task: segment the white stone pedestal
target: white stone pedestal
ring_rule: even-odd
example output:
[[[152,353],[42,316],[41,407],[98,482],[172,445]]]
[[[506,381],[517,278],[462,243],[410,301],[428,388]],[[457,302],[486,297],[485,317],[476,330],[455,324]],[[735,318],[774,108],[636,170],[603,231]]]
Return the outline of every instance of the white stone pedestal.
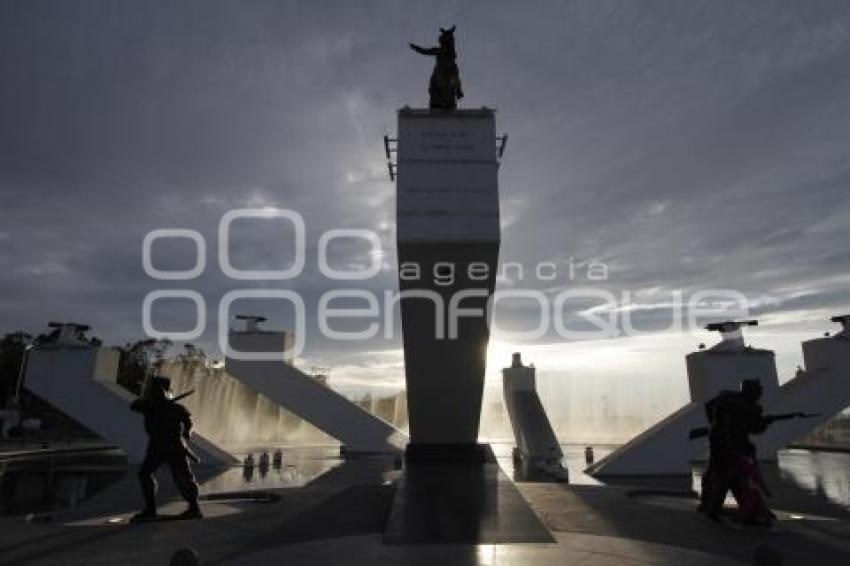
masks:
[[[412,447],[419,445],[472,445],[477,441],[489,330],[485,306],[494,289],[500,239],[497,150],[494,112],[490,110],[459,110],[454,112],[402,109],[398,115],[397,178],[397,235],[405,368]]]

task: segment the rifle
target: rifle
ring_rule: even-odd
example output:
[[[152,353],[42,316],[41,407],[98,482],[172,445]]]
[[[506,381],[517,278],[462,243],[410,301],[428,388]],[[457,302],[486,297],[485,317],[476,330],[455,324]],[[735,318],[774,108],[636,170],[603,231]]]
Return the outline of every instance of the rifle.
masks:
[[[789,413],[774,415],[766,415],[763,417],[767,424],[771,424],[774,422],[784,420],[789,420],[795,418],[813,418],[822,416],[822,414],[820,413],[791,412],[793,413]],[[690,430],[688,436],[689,440],[697,439],[709,435],[710,431],[710,427],[698,427]]]
[[[697,439],[709,435],[710,431],[709,427],[698,427],[690,430],[688,436],[689,440]]]
[[[768,424],[772,424],[774,422],[784,420],[789,420],[795,418],[812,418],[822,416],[822,413],[813,413],[795,412],[790,413],[781,414],[773,415],[766,415],[763,417]]]
[[[169,400],[170,402],[175,403],[193,394],[196,391],[193,389],[191,389],[174,397]]]
[[[175,403],[193,394],[196,390],[192,389],[176,396],[170,399],[166,399],[166,401],[171,403]],[[131,403],[131,410],[139,411],[139,409],[135,408],[139,402],[144,402],[148,399],[147,394],[143,396],[139,397]]]

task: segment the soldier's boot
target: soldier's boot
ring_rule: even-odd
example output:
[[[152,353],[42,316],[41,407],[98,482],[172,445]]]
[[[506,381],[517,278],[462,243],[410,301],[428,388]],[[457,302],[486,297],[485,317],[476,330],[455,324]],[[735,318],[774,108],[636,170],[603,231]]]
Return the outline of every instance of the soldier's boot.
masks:
[[[143,468],[139,473],[139,479],[145,505],[143,510],[132,517],[131,521],[136,522],[156,519],[157,515],[156,508],[156,482],[154,478],[153,473]]]
[[[181,518],[199,518],[197,519],[203,518],[203,514],[199,506],[198,499],[198,487],[196,483],[192,482],[183,489],[182,490],[187,501],[188,505],[187,509],[182,513],[180,515]]]
[[[192,504],[190,503],[188,508],[179,515],[179,518],[184,519],[199,519],[203,518],[203,514],[200,508],[197,503]]]
[[[204,517],[198,504],[199,490],[198,485],[185,459],[185,457],[172,464],[172,471],[175,482],[181,494],[188,504],[187,510],[180,514],[180,518],[190,519],[191,518],[200,518]]]
[[[154,521],[158,519],[158,516],[155,510],[151,510],[145,509],[140,512],[135,514],[130,518],[130,522],[136,523],[141,522]]]
[[[180,518],[189,519],[193,518],[198,519],[203,518],[203,514],[198,503],[198,487],[196,483],[192,482],[191,484],[187,485],[181,490],[186,498],[188,505],[187,509],[180,514]]]

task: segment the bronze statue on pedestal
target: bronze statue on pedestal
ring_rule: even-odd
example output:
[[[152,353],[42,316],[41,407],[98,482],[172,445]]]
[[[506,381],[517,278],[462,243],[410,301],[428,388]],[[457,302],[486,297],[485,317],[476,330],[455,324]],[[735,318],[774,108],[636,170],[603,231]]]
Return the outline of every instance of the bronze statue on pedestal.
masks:
[[[426,48],[410,43],[410,47],[418,53],[436,57],[435,66],[430,79],[429,90],[430,99],[429,104],[429,109],[448,110],[455,110],[457,106],[457,100],[463,97],[458,67],[456,61],[457,56],[455,48],[454,34],[455,26],[447,30],[440,27],[439,46]]]

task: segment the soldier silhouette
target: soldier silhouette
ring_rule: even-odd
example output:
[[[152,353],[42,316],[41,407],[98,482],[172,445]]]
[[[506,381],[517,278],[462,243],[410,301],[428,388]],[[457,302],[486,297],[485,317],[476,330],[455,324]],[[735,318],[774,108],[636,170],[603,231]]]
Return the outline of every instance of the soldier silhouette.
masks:
[[[198,486],[189,464],[188,458],[197,459],[187,447],[186,443],[189,439],[192,426],[191,415],[186,408],[169,398],[170,380],[162,377],[153,377],[144,396],[134,401],[130,406],[131,410],[142,413],[144,417],[144,424],[149,440],[144,460],[139,470],[138,475],[144,499],[145,508],[133,517],[132,521],[157,520],[156,499],[157,484],[155,478],[155,471],[163,464],[167,464],[170,469],[173,479],[181,495],[188,502],[188,508],[176,518],[186,519],[201,518],[202,514],[198,504]]]
[[[800,412],[772,415],[765,415],[760,401],[763,393],[762,385],[758,379],[746,379],[741,382],[740,391],[723,391],[705,404],[706,415],[710,424],[709,443],[709,465],[703,477],[700,510],[713,520],[719,520],[727,492],[731,491],[738,503],[738,520],[745,524],[770,526],[776,517],[767,506],[765,498],[771,494],[762,477],[758,464],[756,447],[750,439],[750,435],[763,433],[771,425],[777,421],[818,416]]]

